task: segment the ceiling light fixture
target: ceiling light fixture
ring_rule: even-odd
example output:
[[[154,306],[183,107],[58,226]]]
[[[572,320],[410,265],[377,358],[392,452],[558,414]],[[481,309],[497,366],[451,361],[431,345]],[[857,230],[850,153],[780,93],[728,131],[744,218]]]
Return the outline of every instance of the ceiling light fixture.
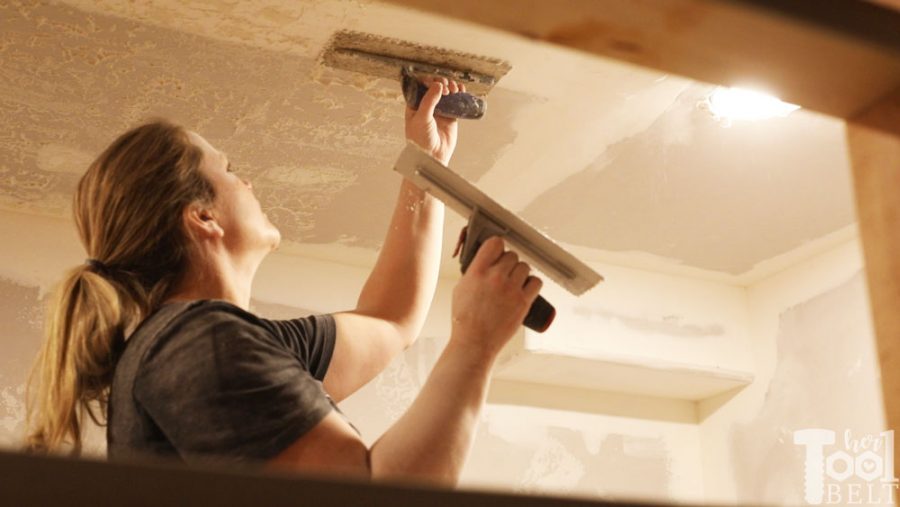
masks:
[[[710,95],[707,100],[709,110],[715,117],[730,120],[758,120],[776,117],[783,117],[800,108],[800,106],[784,102],[770,95],[757,91],[741,88],[731,88],[717,87]]]

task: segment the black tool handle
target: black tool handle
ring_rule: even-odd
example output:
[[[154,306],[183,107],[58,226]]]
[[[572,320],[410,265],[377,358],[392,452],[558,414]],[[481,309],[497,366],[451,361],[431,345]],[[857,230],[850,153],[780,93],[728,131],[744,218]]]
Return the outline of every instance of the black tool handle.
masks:
[[[483,117],[486,109],[486,104],[484,100],[466,92],[459,92],[442,96],[435,109],[435,114],[449,118],[470,119],[479,119]],[[404,67],[401,78],[404,97],[410,108],[417,110],[428,88]]]
[[[542,333],[547,330],[554,320],[556,313],[554,306],[539,294],[528,311],[523,323],[525,326],[537,332]]]

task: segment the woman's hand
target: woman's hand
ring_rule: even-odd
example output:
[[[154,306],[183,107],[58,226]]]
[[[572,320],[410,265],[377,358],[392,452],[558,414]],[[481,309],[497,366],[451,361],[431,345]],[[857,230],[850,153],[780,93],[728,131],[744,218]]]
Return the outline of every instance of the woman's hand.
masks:
[[[461,345],[463,349],[472,351],[488,360],[493,360],[503,347],[520,327],[542,286],[542,280],[530,275],[531,270],[528,264],[519,260],[517,254],[505,250],[504,241],[499,237],[492,237],[482,244],[471,263],[453,291],[451,342]]]
[[[458,127],[458,120],[434,115],[434,110],[441,97],[450,93],[465,92],[465,86],[441,77],[435,77],[422,82],[428,86],[428,91],[424,96],[417,111],[407,107],[405,117],[405,131],[407,139],[416,143],[445,165],[448,165],[456,146]]]

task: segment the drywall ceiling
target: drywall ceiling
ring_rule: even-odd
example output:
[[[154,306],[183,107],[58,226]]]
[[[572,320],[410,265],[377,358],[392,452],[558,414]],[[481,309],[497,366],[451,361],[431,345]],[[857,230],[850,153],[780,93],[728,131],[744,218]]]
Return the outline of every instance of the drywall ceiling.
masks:
[[[316,60],[331,34],[340,29],[353,29],[505,59],[514,67],[491,94],[485,120],[464,123],[453,168],[554,238],[589,257],[633,255],[658,267],[686,267],[733,276],[855,223],[842,123],[801,111],[785,118],[726,126],[697,105],[709,94],[710,86],[371,1],[292,1],[166,0],[147,5],[121,0],[74,0],[55,4],[0,3],[0,106],[6,126],[0,134],[0,208],[40,214],[66,215],[76,180],[97,153],[126,128],[152,116],[169,117],[206,136],[252,181],[265,210],[284,234],[284,249],[336,258],[368,258],[378,249],[391,212],[399,178],[390,169],[403,144],[402,104],[396,82],[321,67]],[[448,242],[462,221],[454,217],[448,221]]]

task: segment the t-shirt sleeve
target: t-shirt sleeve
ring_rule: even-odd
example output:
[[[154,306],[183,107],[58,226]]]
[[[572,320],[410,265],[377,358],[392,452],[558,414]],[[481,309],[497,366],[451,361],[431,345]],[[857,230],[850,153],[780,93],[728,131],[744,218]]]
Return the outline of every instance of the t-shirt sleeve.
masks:
[[[274,320],[260,319],[263,325],[280,340],[282,344],[296,355],[317,380],[323,380],[329,366],[335,346],[336,336],[336,327],[333,315],[324,314],[288,320]]]
[[[226,312],[214,311],[189,319],[177,332],[171,333],[146,353],[135,381],[134,398],[153,420],[186,461],[213,457],[238,461],[267,459],[275,456],[321,421],[333,408],[321,385],[295,356],[277,343],[275,338],[263,328]]]

